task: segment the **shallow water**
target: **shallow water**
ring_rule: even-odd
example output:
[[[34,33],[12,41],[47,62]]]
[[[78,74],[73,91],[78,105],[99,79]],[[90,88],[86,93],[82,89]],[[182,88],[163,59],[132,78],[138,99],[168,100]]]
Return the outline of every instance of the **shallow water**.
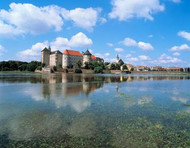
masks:
[[[68,74],[49,74],[15,73],[0,73],[0,147],[85,147],[138,147],[190,147],[190,93],[189,88],[190,77],[186,76],[134,75],[90,75]]]

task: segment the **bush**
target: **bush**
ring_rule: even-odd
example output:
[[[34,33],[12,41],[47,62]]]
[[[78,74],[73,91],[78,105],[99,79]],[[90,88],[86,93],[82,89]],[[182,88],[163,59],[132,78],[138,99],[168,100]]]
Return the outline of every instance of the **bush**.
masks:
[[[42,67],[45,67],[47,65],[44,63],[43,62]]]
[[[21,71],[26,71],[27,67],[27,64],[23,64],[21,65],[17,68]]]
[[[75,73],[82,73],[82,70],[80,69],[75,69]]]
[[[57,67],[55,66],[53,66],[53,71],[57,71]]]
[[[127,66],[125,64],[123,67],[123,70],[128,70]]]
[[[115,70],[116,68],[115,64],[112,63],[110,68],[111,70]]]
[[[95,66],[94,73],[103,73],[103,68],[100,66],[96,67]]]
[[[79,69],[81,68],[82,64],[81,60],[78,60],[77,63],[76,63]]]
[[[42,66],[38,66],[37,69],[38,70],[42,70]]]
[[[116,64],[115,67],[116,70],[120,70],[120,65],[118,64]]]

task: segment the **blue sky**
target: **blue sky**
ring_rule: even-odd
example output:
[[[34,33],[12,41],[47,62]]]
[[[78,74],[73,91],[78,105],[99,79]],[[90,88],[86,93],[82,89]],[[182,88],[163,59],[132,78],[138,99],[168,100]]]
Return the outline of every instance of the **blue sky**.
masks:
[[[190,66],[190,43],[190,1],[186,0],[151,0],[147,2],[147,0],[79,0],[53,0],[40,0],[36,1],[32,0],[15,1],[7,0],[0,2],[0,61],[5,60],[20,60],[25,61],[40,60],[40,51],[46,46],[51,46],[53,50],[57,50],[64,51],[65,48],[69,49],[83,51],[89,48],[94,55],[104,58],[107,61],[114,61],[117,54],[119,54],[121,59],[127,63],[135,65],[142,65],[155,66],[159,65],[166,66]]]

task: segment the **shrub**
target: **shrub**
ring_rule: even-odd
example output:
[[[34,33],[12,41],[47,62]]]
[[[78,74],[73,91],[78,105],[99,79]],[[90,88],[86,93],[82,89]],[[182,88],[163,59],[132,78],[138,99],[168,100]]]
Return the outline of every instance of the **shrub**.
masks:
[[[128,70],[127,66],[125,64],[123,67],[123,70]]]
[[[77,68],[76,70],[75,68],[75,73],[82,73],[82,70]]]
[[[38,66],[37,69],[38,70],[42,70],[42,66]]]
[[[120,70],[120,65],[118,64],[116,64],[115,67],[116,70]]]
[[[111,70],[115,70],[116,68],[115,64],[112,63],[110,68]]]
[[[94,73],[103,73],[103,68],[100,66],[96,67],[95,66]]]
[[[76,63],[79,69],[81,68],[82,64],[81,60],[78,60],[77,63]]]
[[[55,66],[53,66],[53,71],[57,71],[57,67]]]

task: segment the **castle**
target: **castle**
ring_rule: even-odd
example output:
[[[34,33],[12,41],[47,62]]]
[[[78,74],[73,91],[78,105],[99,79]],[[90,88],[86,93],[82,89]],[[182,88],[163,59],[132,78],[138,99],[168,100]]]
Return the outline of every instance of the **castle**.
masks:
[[[87,51],[83,53],[81,53],[78,51],[70,50],[66,49],[63,53],[58,50],[56,51],[51,52],[51,48],[50,47],[48,48],[45,47],[41,52],[41,61],[46,67],[50,66],[51,67],[55,66],[59,66],[63,68],[70,68],[75,67],[77,66],[77,62],[80,61],[82,62],[82,66],[84,66],[86,62],[91,62],[95,61],[99,62],[103,62],[105,61],[101,58],[95,56],[90,53],[89,50],[85,50]]]

